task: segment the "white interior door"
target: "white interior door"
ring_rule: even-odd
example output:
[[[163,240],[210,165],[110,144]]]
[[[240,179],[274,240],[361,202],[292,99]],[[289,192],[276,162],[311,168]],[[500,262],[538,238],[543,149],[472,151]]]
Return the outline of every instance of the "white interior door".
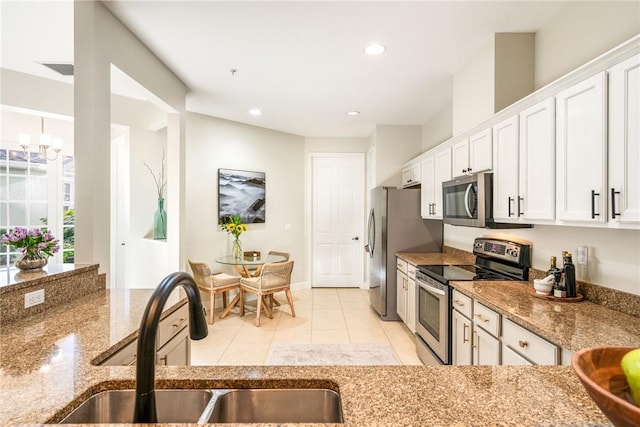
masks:
[[[364,179],[364,154],[330,154],[330,155],[312,155],[312,287],[363,287],[364,251],[364,194],[365,190]]]
[[[122,134],[112,139],[111,175],[112,179],[111,192],[111,204],[112,232],[111,244],[112,258],[116,261],[111,263],[110,288],[128,288],[127,264],[128,256],[127,238],[129,231],[129,142],[128,135]]]

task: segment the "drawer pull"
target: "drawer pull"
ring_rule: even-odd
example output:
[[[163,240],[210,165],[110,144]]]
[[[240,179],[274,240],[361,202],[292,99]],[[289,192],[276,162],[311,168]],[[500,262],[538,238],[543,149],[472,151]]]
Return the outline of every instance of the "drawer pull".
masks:
[[[461,307],[463,307],[466,305],[463,302],[457,299],[455,299],[453,300],[454,304],[455,304]]]
[[[186,318],[180,318],[178,322],[173,324],[173,328],[177,328],[179,327],[185,322]]]
[[[483,316],[479,314],[475,314],[474,317],[485,323],[488,323],[490,319]]]
[[[519,342],[518,343],[521,348],[525,348],[528,347],[529,343],[527,341],[519,340]]]

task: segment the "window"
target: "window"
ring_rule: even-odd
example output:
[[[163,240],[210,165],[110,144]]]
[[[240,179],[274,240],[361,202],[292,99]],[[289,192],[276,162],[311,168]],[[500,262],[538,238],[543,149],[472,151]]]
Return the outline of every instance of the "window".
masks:
[[[55,227],[51,230],[61,241],[61,258],[57,258],[57,262],[74,262],[74,211],[73,206],[74,174],[73,157],[63,156],[62,167],[63,193],[62,200],[56,200],[56,194],[49,191],[49,178],[58,174],[53,173],[59,166],[59,162],[48,162],[37,153],[0,148],[0,233],[2,234],[17,226],[32,228],[38,227],[48,229],[51,223]],[[21,255],[19,251],[10,246],[0,243],[0,267],[7,267],[14,263]],[[56,221],[49,221],[49,206],[60,206],[62,210],[60,219]],[[61,224],[58,228],[54,224]]]

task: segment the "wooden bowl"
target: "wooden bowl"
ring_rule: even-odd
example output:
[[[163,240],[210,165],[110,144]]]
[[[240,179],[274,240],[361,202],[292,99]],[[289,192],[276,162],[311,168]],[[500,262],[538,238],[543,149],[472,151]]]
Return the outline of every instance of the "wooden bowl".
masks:
[[[572,360],[572,365],[577,375],[590,396],[608,419],[617,427],[625,426],[636,427],[640,425],[640,407],[635,404],[630,394],[630,388],[620,365],[622,357],[628,352],[635,349],[634,347],[595,347],[581,350],[575,353]]]

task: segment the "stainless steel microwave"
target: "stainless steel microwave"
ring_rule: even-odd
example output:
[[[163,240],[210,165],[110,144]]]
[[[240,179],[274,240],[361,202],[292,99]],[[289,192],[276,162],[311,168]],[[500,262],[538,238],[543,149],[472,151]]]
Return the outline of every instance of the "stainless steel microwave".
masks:
[[[479,173],[473,175],[467,176],[444,182],[442,191],[443,197],[443,222],[447,224],[475,227],[490,227],[493,222],[493,173]]]

